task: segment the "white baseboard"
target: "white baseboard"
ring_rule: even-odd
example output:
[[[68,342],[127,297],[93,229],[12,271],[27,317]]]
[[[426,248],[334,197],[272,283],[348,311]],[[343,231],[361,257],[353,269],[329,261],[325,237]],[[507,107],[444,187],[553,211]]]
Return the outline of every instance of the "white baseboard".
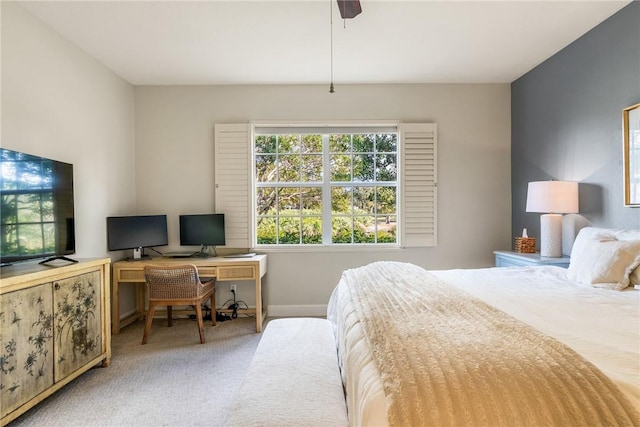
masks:
[[[270,317],[303,317],[307,316],[312,317],[325,317],[327,313],[327,304],[321,305],[269,305],[267,309],[267,315]]]

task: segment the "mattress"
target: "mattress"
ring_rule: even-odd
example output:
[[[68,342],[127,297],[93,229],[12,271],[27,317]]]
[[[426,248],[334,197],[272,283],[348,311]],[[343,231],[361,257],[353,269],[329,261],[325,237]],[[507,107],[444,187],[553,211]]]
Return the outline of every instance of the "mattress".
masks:
[[[573,282],[567,278],[567,270],[551,266],[536,267],[468,269],[430,271],[437,277],[567,345],[598,368],[611,379],[636,408],[640,409],[640,299],[640,292],[632,288],[622,291],[605,290]],[[347,287],[339,283],[332,294],[328,308],[328,319],[333,323],[336,336],[342,378],[345,388],[350,424],[356,426],[387,426],[386,402],[380,375],[369,349]]]

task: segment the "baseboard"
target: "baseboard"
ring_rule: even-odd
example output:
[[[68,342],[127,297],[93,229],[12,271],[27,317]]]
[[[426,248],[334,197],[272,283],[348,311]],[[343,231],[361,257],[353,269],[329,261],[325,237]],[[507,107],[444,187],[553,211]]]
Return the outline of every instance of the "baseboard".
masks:
[[[321,305],[268,305],[267,314],[270,317],[303,317],[307,316],[312,317],[325,317],[327,312],[327,304]]]

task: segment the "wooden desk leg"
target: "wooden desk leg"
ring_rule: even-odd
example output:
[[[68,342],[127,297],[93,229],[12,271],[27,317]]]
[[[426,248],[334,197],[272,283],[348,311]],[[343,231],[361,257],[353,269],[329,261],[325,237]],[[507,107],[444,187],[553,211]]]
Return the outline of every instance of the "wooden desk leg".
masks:
[[[261,278],[259,273],[257,274],[256,283],[256,332],[261,333],[263,328],[262,315],[262,299]]]
[[[116,335],[119,334],[120,327],[119,304],[119,282],[115,279],[112,284],[112,292],[111,311],[112,331],[112,335]]]
[[[137,313],[136,313],[138,320],[144,319],[146,313],[145,308],[146,282],[139,282],[135,284],[136,288],[136,309]]]

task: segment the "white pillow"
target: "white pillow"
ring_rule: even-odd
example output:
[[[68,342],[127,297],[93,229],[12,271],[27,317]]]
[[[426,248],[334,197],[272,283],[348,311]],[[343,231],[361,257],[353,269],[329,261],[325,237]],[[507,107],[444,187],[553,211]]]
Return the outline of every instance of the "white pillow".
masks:
[[[581,230],[572,249],[570,264],[567,274],[570,280],[599,287],[616,290],[621,290],[629,286],[631,272],[640,266],[640,240],[617,240],[612,236],[601,233],[593,232],[596,230],[589,230],[583,234]]]

